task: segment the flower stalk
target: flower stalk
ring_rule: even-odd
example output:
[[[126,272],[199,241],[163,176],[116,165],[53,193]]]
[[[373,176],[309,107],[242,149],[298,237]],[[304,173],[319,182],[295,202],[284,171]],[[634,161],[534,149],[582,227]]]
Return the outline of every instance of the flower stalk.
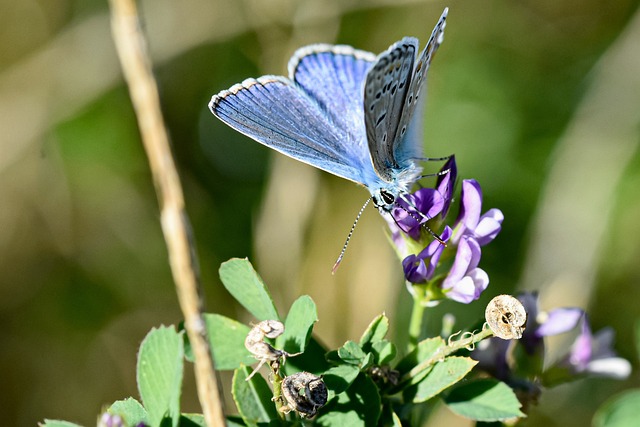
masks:
[[[413,304],[409,327],[409,334],[408,347],[407,349],[409,352],[415,348],[420,340],[423,327],[424,316],[426,305],[426,291],[424,286],[413,286],[410,284],[407,286],[412,286],[413,290]]]
[[[470,334],[466,337],[458,340],[452,340],[453,336],[450,337],[448,345],[439,348],[434,354],[417,365],[404,375],[401,378],[396,388],[401,389],[406,387],[407,383],[423,378],[425,372],[431,369],[431,367],[448,356],[455,353],[460,350],[467,348],[472,348],[479,342],[494,335],[490,328],[483,328],[480,332]]]

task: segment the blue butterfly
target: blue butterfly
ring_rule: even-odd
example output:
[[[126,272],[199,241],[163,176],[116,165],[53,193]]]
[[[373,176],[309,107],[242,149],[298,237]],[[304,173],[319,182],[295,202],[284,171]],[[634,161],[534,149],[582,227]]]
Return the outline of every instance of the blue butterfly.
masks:
[[[213,114],[231,127],[263,144],[297,160],[365,186],[371,193],[370,199],[382,214],[389,213],[397,206],[396,199],[404,196],[421,176],[422,147],[421,130],[421,96],[430,62],[443,39],[448,7],[438,21],[424,50],[418,55],[419,42],[416,38],[406,37],[392,45],[379,56],[344,45],[315,44],[298,49],[288,63],[289,78],[270,75],[245,80],[213,96],[209,106]]]

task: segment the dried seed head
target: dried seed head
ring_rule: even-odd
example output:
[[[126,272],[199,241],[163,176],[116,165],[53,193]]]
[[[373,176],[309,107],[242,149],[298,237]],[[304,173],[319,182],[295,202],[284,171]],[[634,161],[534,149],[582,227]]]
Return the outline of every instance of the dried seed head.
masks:
[[[500,295],[493,298],[486,307],[485,318],[494,335],[503,339],[520,339],[524,331],[527,318],[527,314],[521,302],[517,299],[509,295]]]
[[[246,381],[250,380],[253,376],[267,361],[272,362],[276,362],[275,369],[279,366],[280,358],[284,363],[284,359],[290,355],[283,350],[276,349],[268,343],[264,342],[264,338],[275,338],[281,335],[284,331],[284,325],[280,322],[276,320],[265,320],[254,326],[247,335],[245,342],[245,346],[249,352],[253,354],[255,358],[259,360],[259,363],[254,370],[246,379]]]
[[[284,326],[281,321],[273,320],[264,320],[255,325],[251,330],[247,336],[245,342],[245,346],[249,346],[251,343],[263,341],[265,337],[268,338],[275,338],[281,335],[284,331]]]
[[[282,410],[287,413],[291,411],[296,411],[302,418],[310,418],[314,417],[319,409],[326,404],[328,397],[328,392],[322,377],[306,372],[299,372],[286,377],[282,382],[282,393],[286,403]]]

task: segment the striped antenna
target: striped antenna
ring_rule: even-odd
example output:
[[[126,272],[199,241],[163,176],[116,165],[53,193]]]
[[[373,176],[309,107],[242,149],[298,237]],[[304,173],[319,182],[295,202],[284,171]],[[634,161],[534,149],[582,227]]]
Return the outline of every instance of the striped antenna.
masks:
[[[347,237],[344,245],[339,256],[334,264],[332,270],[332,274],[335,274],[343,258],[347,248],[356,226],[364,210],[373,198],[371,196],[364,204],[357,215],[353,224]]]
[[[395,205],[403,210],[410,216],[415,220],[427,231],[441,244],[446,247],[447,246],[440,236],[439,236],[425,223],[421,223],[421,220],[419,216],[426,219],[427,221],[431,219],[429,216],[419,211],[417,207],[407,198],[402,194],[400,194],[399,197],[420,215],[417,215],[406,208],[400,204],[396,202]]]

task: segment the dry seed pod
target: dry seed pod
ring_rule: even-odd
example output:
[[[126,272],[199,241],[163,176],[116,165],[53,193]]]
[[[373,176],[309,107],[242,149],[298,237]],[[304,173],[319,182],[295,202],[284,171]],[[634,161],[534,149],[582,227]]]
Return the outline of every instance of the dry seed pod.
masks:
[[[275,360],[281,357],[283,353],[283,351],[276,349],[264,341],[265,338],[275,338],[284,332],[284,325],[280,322],[276,320],[266,320],[259,323],[252,328],[245,339],[245,347],[259,360]]]
[[[517,299],[509,295],[500,295],[493,298],[486,307],[485,318],[495,336],[504,339],[520,339],[524,331],[527,318],[527,314],[521,302]]]
[[[310,418],[314,417],[319,409],[326,404],[328,397],[328,392],[322,378],[308,372],[299,372],[286,377],[282,382],[282,394],[286,402],[286,406],[281,409],[286,413],[292,411],[296,411],[302,418]]]
[[[255,373],[268,361],[278,361],[285,358],[290,355],[285,351],[276,349],[264,341],[265,338],[275,338],[281,335],[284,331],[284,325],[280,322],[276,320],[265,320],[254,326],[248,334],[245,340],[245,346],[260,362],[253,371],[246,379],[246,381],[250,380]]]

